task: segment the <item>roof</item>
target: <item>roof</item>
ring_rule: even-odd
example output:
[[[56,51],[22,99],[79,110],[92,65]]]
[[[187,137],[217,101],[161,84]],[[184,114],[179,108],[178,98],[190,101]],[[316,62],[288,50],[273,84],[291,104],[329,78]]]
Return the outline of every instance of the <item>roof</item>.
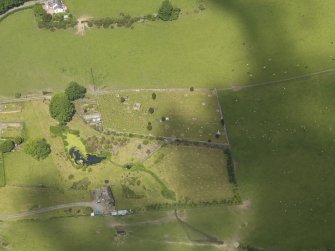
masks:
[[[97,113],[93,114],[90,114],[82,116],[85,117],[83,118],[87,120],[94,119],[101,119],[101,114]]]

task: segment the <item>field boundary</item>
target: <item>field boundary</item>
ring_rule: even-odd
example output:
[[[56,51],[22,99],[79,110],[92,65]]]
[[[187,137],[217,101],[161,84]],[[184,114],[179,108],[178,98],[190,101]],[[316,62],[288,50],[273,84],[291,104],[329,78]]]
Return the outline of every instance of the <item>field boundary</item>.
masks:
[[[4,159],[3,154],[4,153],[0,152],[0,187],[2,187],[6,186],[6,177],[5,172]]]
[[[216,90],[221,91],[238,90],[248,88],[265,86],[270,85],[278,84],[288,82],[295,80],[298,80],[307,78],[324,74],[328,73],[335,72],[335,68],[329,68],[331,69],[322,70],[317,72],[300,75],[297,76],[284,79],[276,80],[269,81],[252,84],[239,84],[233,85],[230,87],[223,88],[219,88]]]
[[[144,138],[154,140],[161,140],[165,141],[165,143],[169,144],[191,146],[209,147],[226,149],[226,148],[230,147],[230,145],[225,143],[216,143],[203,141],[199,141],[187,139],[174,138],[170,137],[162,136],[158,136],[147,134],[143,134],[127,132],[122,132],[109,129],[107,129],[103,131],[104,134],[109,135],[113,135],[129,137],[134,137],[143,139]]]

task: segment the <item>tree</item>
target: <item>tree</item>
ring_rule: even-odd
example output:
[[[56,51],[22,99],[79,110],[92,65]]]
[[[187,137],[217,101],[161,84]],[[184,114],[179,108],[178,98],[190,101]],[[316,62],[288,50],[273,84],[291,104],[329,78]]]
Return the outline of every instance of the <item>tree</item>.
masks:
[[[19,145],[23,143],[24,139],[22,137],[18,136],[16,138],[15,136],[14,143],[17,145]]]
[[[14,149],[15,145],[13,141],[9,140],[6,140],[1,143],[0,144],[0,152],[5,153],[10,152]]]
[[[154,113],[154,108],[152,107],[150,107],[148,111],[151,115],[152,114]]]
[[[179,8],[174,8],[170,2],[169,0],[164,0],[158,12],[158,16],[161,20],[166,21],[176,20],[179,16],[180,10]]]
[[[38,160],[43,159],[45,159],[51,153],[51,149],[50,146],[45,139],[40,138],[36,138],[36,139],[29,140],[25,145],[24,150],[27,154]]]
[[[69,122],[71,120],[74,113],[75,112],[74,105],[71,103],[66,95],[61,93],[62,94],[55,94],[52,98],[50,102],[49,108],[49,112],[51,116],[51,117],[55,119],[61,123]]]
[[[72,81],[73,82],[70,82],[68,86],[65,90],[65,93],[69,100],[72,101],[82,98],[84,98],[86,93],[86,88],[80,85],[76,82]]]

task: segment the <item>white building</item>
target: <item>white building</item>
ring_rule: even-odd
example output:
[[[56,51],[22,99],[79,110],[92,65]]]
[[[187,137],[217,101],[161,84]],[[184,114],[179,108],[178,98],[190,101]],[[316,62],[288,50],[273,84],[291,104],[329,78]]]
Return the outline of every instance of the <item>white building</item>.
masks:
[[[47,6],[46,4],[48,10],[50,10],[54,13],[65,13],[67,9],[67,7],[65,6],[63,1],[61,0],[50,0],[47,4]]]

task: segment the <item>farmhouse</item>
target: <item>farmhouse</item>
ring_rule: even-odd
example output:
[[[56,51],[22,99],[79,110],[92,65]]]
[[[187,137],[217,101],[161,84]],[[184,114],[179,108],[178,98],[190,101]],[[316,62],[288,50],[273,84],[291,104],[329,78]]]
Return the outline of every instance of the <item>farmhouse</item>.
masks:
[[[48,12],[53,13],[51,14],[56,13],[56,14],[59,13],[65,13],[67,9],[67,7],[65,6],[63,1],[61,0],[51,0],[47,2],[46,5]]]

